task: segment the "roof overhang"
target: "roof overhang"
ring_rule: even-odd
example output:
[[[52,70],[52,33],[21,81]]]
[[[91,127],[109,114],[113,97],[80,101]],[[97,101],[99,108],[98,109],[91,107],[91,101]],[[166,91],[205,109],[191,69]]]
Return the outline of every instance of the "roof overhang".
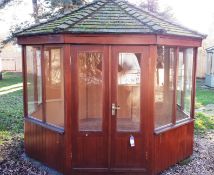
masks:
[[[202,43],[202,38],[185,37],[181,36],[169,35],[147,34],[93,34],[51,34],[50,35],[46,35],[24,36],[19,36],[18,39],[18,44],[23,45],[47,44],[88,44],[103,45],[107,44],[118,45],[166,45],[173,46],[194,47],[200,47]]]

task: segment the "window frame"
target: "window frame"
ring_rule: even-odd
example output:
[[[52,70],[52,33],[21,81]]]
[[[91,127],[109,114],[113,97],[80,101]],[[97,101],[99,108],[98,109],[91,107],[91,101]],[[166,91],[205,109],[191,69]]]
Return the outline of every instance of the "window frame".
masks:
[[[25,67],[24,76],[25,77],[24,84],[25,97],[24,98],[26,102],[25,103],[25,109],[26,107],[25,114],[25,118],[31,118],[31,119],[36,121],[38,122],[42,122],[44,117],[43,110],[44,110],[43,107],[43,103],[39,105],[42,105],[42,120],[36,118],[30,115],[29,116],[28,103],[28,88],[27,84],[28,78],[27,59],[28,59],[27,56],[27,47],[37,48],[38,49],[39,47],[41,54],[41,59],[40,57],[41,66],[42,82],[42,103],[43,101],[43,70],[42,65],[43,67],[42,58],[42,46],[40,45],[26,45],[25,48],[25,56],[24,60],[26,60],[22,63],[25,63]],[[39,106],[38,104],[37,108]]]
[[[173,84],[174,88],[173,97],[173,110],[172,123],[170,124],[164,125],[156,128],[155,125],[155,112],[153,113],[154,123],[153,121],[154,133],[156,134],[160,134],[167,131],[171,130],[186,124],[191,123],[194,121],[194,115],[195,101],[196,85],[196,81],[195,79],[196,75],[197,57],[197,52],[198,48],[197,47],[193,47],[173,46],[166,46],[175,49],[175,56],[174,75],[174,80]],[[191,101],[190,113],[189,115],[185,113],[183,114],[185,115],[189,116],[188,117],[181,120],[176,121],[176,119],[177,113],[176,115],[177,109],[177,92],[178,74],[178,67],[179,55],[179,51],[183,49],[184,50],[189,49],[193,49],[193,55],[192,60],[193,58],[192,73],[192,82]],[[157,47],[161,47],[166,45],[157,45]],[[153,89],[154,91],[153,95],[154,93],[155,95],[155,84]],[[152,109],[156,110],[155,105],[155,100],[154,103],[154,108]],[[155,66],[157,63],[157,59],[155,59]]]
[[[91,51],[87,49],[85,50],[79,49],[81,50],[77,50],[76,61],[77,68],[76,73],[76,78],[75,76],[78,86],[78,92],[77,99],[78,97],[77,104],[78,102],[77,123],[77,129],[79,133],[86,133],[84,132],[91,133],[103,133],[105,128],[104,129],[105,123],[104,124],[105,118],[104,112],[104,100],[105,92],[103,90],[106,82],[105,81],[105,67],[104,69],[105,59],[104,61],[105,56],[104,51],[100,50],[94,50],[92,49]],[[80,126],[79,109],[79,104],[80,100],[79,99],[80,92],[79,85],[80,81],[79,68],[79,54],[83,54],[81,53],[101,53],[102,55],[102,112],[101,110],[102,116],[101,129],[95,130],[91,129],[86,129],[82,130]]]
[[[64,134],[66,124],[65,123],[65,118],[66,120],[65,113],[65,109],[66,111],[65,104],[65,90],[66,92],[65,85],[65,72],[63,67],[63,87],[64,93],[63,91],[64,97],[63,96],[64,104],[64,117],[63,115],[64,121],[64,126],[62,127],[58,126],[53,124],[47,123],[46,118],[46,103],[45,105],[46,97],[46,92],[45,87],[46,89],[45,78],[45,62],[44,55],[45,49],[60,49],[61,51],[61,61],[64,66],[65,61],[64,60],[64,46],[59,44],[55,45],[27,45],[23,46],[23,52],[22,50],[23,60],[23,85],[24,93],[23,91],[24,97],[24,117],[25,121],[27,121],[36,124],[40,126],[51,130],[60,134]],[[42,84],[42,104],[39,105],[42,105],[42,120],[39,120],[32,116],[28,115],[28,107],[27,105],[28,101],[28,97],[27,78],[27,47],[40,48],[41,52],[41,64]]]

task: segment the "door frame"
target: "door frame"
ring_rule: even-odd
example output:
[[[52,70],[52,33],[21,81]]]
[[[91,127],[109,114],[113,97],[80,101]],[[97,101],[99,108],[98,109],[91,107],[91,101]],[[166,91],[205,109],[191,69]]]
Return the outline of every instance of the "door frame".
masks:
[[[132,169],[128,168],[119,169],[121,168],[112,168],[112,164],[111,160],[112,154],[112,117],[111,113],[112,95],[112,61],[114,52],[127,52],[142,53],[142,57],[144,61],[141,62],[141,82],[142,80],[141,87],[141,94],[146,94],[144,99],[148,99],[148,95],[147,95],[149,91],[146,82],[149,78],[142,79],[144,77],[149,76],[149,58],[148,60],[149,52],[149,46],[129,45],[126,46],[118,45],[71,45],[71,89],[71,97],[73,97],[73,100],[71,100],[71,129],[72,129],[71,133],[72,140],[71,138],[72,152],[71,156],[72,158],[72,170],[75,170],[75,172],[119,172],[141,172],[145,170],[146,166],[146,162],[143,163],[145,168],[141,169],[137,168]],[[103,78],[104,83],[103,90],[105,98],[103,99],[103,103],[105,103],[105,109],[103,109],[103,114],[107,115],[103,119],[103,132],[98,133],[87,131],[87,133],[93,136],[97,134],[100,135],[104,134],[107,139],[107,164],[106,168],[76,168],[73,166],[74,162],[73,157],[76,139],[74,138],[77,136],[82,136],[86,134],[83,132],[77,132],[78,130],[77,126],[78,126],[77,118],[78,110],[77,112],[78,106],[78,96],[76,92],[78,92],[77,82],[77,71],[78,73],[77,65],[77,61],[76,56],[78,51],[92,51],[98,52],[103,51],[103,55],[104,79]],[[141,130],[143,135],[142,139],[144,140],[145,144],[148,143],[148,139],[146,129],[146,116],[148,116],[148,109],[144,109],[140,108],[141,116]],[[143,93],[142,86],[143,82],[145,82],[145,90]],[[147,150],[145,150],[145,157],[147,157]],[[125,133],[118,133],[123,135]],[[142,102],[142,96],[141,98],[141,104]],[[142,76],[143,72],[145,74]],[[146,144],[144,149],[146,149]]]
[[[83,172],[100,171],[102,172],[107,170],[108,168],[108,146],[107,148],[108,142],[108,124],[109,112],[108,108],[109,104],[109,98],[108,100],[109,94],[108,88],[109,84],[109,65],[107,57],[108,59],[109,57],[108,53],[108,48],[107,46],[87,45],[72,45],[71,48],[71,85],[72,83],[71,90],[71,97],[73,97],[73,99],[71,103],[71,113],[72,137],[71,141],[72,145],[72,171],[78,172],[82,170]],[[78,124],[78,67],[77,56],[78,52],[102,52],[103,54],[103,59],[102,63],[103,71],[103,85],[102,89],[103,93],[103,108],[102,115],[103,113],[102,127],[102,131],[79,131]],[[95,137],[95,136],[99,137],[103,137],[105,144],[106,148],[102,148],[107,150],[106,151],[106,163],[106,167],[98,167],[100,168],[94,167],[88,167],[84,168],[80,167],[75,167],[75,150],[77,150],[77,138],[84,137]],[[93,147],[93,142],[92,145]]]
[[[115,144],[115,137],[121,137],[126,136],[131,134],[129,133],[133,133],[134,136],[143,138],[142,139],[142,141],[146,143],[146,131],[145,127],[146,117],[148,114],[145,109],[146,109],[147,103],[146,105],[147,97],[147,89],[148,91],[147,84],[147,79],[146,79],[148,71],[148,50],[149,46],[142,46],[130,45],[126,46],[118,45],[114,45],[116,46],[112,46],[111,50],[110,67],[111,72],[110,77],[110,83],[109,83],[111,88],[110,97],[110,106],[113,102],[117,104],[117,75],[118,57],[119,53],[140,53],[141,55],[141,59],[140,66],[141,70],[140,93],[140,106],[142,106],[140,109],[140,131],[138,132],[129,132],[117,131],[116,120],[117,114],[113,117],[110,110],[110,120],[111,126],[110,130],[111,136],[110,141],[111,139],[110,150],[110,170],[112,171],[123,172],[145,172],[146,170],[146,163],[147,155],[146,144],[143,144],[143,155],[145,159],[142,162],[142,167],[140,168],[133,167],[133,168],[128,167],[128,168],[124,167],[122,168],[114,167],[113,162],[114,156],[116,156],[116,153],[115,153],[113,148]]]

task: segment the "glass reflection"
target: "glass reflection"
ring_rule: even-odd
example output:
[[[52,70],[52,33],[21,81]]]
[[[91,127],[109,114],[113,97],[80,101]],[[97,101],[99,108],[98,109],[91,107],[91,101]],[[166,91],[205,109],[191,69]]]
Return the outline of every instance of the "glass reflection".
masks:
[[[140,66],[141,58],[141,54],[133,53],[121,53],[119,54],[118,67],[118,79],[117,96],[117,100],[119,107],[120,105],[120,110],[117,111],[117,130],[126,132],[126,131],[130,132],[135,132],[140,130],[140,87],[141,71]]]
[[[83,52],[78,54],[78,109],[79,131],[102,131],[102,127],[103,115],[102,113],[103,109],[103,92],[103,71],[102,67],[103,55],[102,53],[90,52]]]

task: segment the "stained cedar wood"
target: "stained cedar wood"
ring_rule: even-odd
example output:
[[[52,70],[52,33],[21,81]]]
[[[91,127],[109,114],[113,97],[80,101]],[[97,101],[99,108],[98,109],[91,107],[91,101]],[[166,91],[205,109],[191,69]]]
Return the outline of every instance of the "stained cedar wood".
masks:
[[[173,81],[174,87],[177,87],[178,79],[178,75],[177,77],[178,73],[178,69],[177,65],[178,67],[179,53],[179,49],[177,46],[175,49],[175,59],[174,66],[174,70],[176,70],[174,73],[174,83]],[[176,89],[173,93],[173,118],[172,123],[175,124],[176,124],[176,120],[177,104],[177,92]]]
[[[33,89],[34,95],[34,102],[36,106],[37,109],[38,107],[38,84],[37,77],[38,73],[37,70],[37,66],[34,66],[33,69],[34,75],[33,73],[33,77],[34,87],[33,85],[34,91]],[[37,60],[36,53],[37,52],[33,51],[33,61],[32,59],[33,65],[37,65]],[[34,50],[36,49],[40,49],[41,52],[41,48],[39,47],[37,48],[33,48]],[[42,59],[40,56],[40,61],[41,63],[41,59]]]
[[[154,160],[155,153],[154,150],[155,150],[154,143],[154,104],[155,106],[154,90],[155,86],[154,88],[155,75],[157,60],[157,46],[155,45],[153,45],[149,47],[146,55],[149,61],[148,64],[148,68],[149,66],[148,73],[147,82],[148,88],[147,86],[148,91],[147,96],[148,96],[147,107],[147,112],[148,112],[146,116],[143,124],[145,125],[146,135],[146,137],[145,137],[147,141],[146,145],[146,149],[148,152],[148,159],[146,163],[147,167],[148,174],[154,174],[155,161]]]
[[[40,126],[27,121],[25,121],[25,151],[27,155],[35,159],[40,161],[49,166],[59,171],[60,172],[64,172],[65,156],[65,151],[64,139],[64,135],[58,134],[55,132],[53,132]]]
[[[157,55],[157,46],[150,45],[148,50],[149,52],[148,56],[149,76],[147,84],[149,98],[147,102],[148,103],[147,116],[145,123],[145,130],[149,130],[145,134],[147,144],[146,148],[148,151],[147,172],[144,174],[155,174],[184,158],[185,158],[191,155],[193,151],[193,123],[188,123],[177,128],[169,130],[159,135],[154,136],[154,90],[154,81],[155,63]],[[71,149],[71,142],[72,138],[70,134],[66,132],[65,135],[60,135],[50,130],[41,127],[25,120],[25,149],[28,156],[34,158],[63,173],[65,172],[65,162],[66,164],[67,175],[71,173],[69,168],[72,166],[69,164],[71,160],[68,154]],[[65,130],[73,131],[75,124],[70,121],[68,114],[70,112],[71,116],[74,116],[75,103],[68,95],[65,99],[65,105],[70,103],[71,109],[66,108],[67,113],[65,123]],[[31,43],[27,38],[19,39],[19,41],[27,42],[31,44],[42,43],[59,43],[60,35],[58,38],[52,37],[41,37],[31,37]],[[27,96],[26,85],[26,75],[25,46],[24,44],[22,53],[23,57],[24,92],[25,116],[27,107],[26,100]],[[199,47],[201,40],[182,39],[178,45],[191,46]],[[66,80],[67,82],[66,88],[70,88],[72,93],[71,96],[75,98],[74,89],[75,81],[71,78],[71,83],[69,83],[70,80]],[[161,42],[167,45],[177,45],[172,43],[174,41],[165,40],[165,42],[162,37]],[[69,45],[68,43],[66,51],[66,59],[68,59],[70,55],[68,49]],[[194,48],[194,58],[197,56],[197,48]],[[194,75],[195,77],[196,65],[196,59],[195,58],[194,67]],[[195,84],[193,84],[193,89],[192,93],[195,94]],[[106,46],[110,50],[107,52],[111,52],[111,46]],[[83,173],[77,172],[74,174],[83,174]],[[71,65],[72,69],[66,71],[74,71]],[[168,141],[172,146],[167,145]],[[178,36],[175,44],[179,40]],[[114,40],[109,44],[114,44]],[[186,45],[185,40],[189,40]],[[126,173],[130,175],[135,173]],[[64,75],[69,78],[68,74]],[[194,98],[192,98],[192,102],[194,102]],[[71,54],[73,54],[72,49],[71,50]],[[103,175],[105,173],[98,173]],[[61,42],[65,42],[62,39]],[[120,44],[126,44],[125,42]],[[185,146],[181,143],[185,143]],[[171,154],[168,154],[169,150]],[[161,157],[157,156],[161,154]],[[67,69],[69,69],[67,64]]]
[[[26,108],[28,107],[27,104],[27,79],[26,64],[26,47],[24,44],[22,47],[22,68],[23,84],[23,95],[24,111],[24,117],[27,117],[28,114],[27,113],[28,109]]]
[[[65,134],[64,141],[66,146],[65,149],[65,158],[66,156],[65,163],[65,174],[70,174],[72,166],[72,146],[71,142],[72,138],[72,131],[71,112],[71,100],[72,102],[71,94],[72,90],[70,89],[73,87],[71,83],[71,55],[70,57],[71,52],[71,48],[69,44],[65,44],[67,45],[64,45],[63,53],[64,57],[63,61],[64,63],[64,90],[65,96],[64,94],[65,100]]]
[[[41,49],[41,65],[42,71],[41,69],[42,77],[42,102],[43,100],[42,109],[43,107],[42,114],[42,121],[45,122],[46,122],[46,116],[45,118],[46,114],[46,101],[45,103],[46,97],[46,88],[45,73],[45,65],[44,50],[44,46],[42,46]]]
[[[194,118],[195,116],[195,109],[194,111],[195,107],[195,103],[196,89],[196,80],[197,64],[197,57],[198,49],[196,46],[193,51],[194,56],[193,57],[193,73],[192,88],[192,100],[191,98],[192,102],[192,106],[191,117]]]
[[[108,168],[108,151],[107,147],[108,143],[108,113],[109,115],[108,89],[105,87],[108,87],[108,48],[103,46],[72,46],[71,50],[72,56],[72,75],[71,79],[73,80],[72,83],[76,86],[72,86],[73,104],[72,121],[73,125],[72,134],[73,139],[72,140],[72,151],[73,151],[72,155],[73,159],[72,164],[73,172],[75,173],[80,169],[84,167],[88,169],[93,168]],[[103,130],[100,132],[92,132],[78,131],[78,89],[79,91],[78,84],[78,65],[77,61],[79,52],[99,52],[103,53],[103,60],[102,64],[103,70],[103,124]],[[95,159],[91,159],[92,156]],[[88,136],[85,135],[88,134]]]
[[[92,35],[76,34],[58,34],[54,35],[50,35],[32,36],[26,36],[18,37],[18,44],[22,45],[27,44],[51,44],[55,43],[56,44],[64,43],[83,44],[114,44],[127,45],[131,44],[136,45],[152,45],[154,44],[172,46],[194,47],[200,47],[201,45],[202,39],[187,37],[176,36],[154,35],[143,35],[131,34],[127,35],[123,34],[119,35],[107,34],[100,34],[95,35],[91,34]]]
[[[163,170],[168,168],[169,166],[174,164],[188,157],[193,154],[193,149],[194,123],[192,122],[190,123],[182,126],[159,135],[155,136],[155,151],[154,149],[155,155],[155,174],[156,174]]]
[[[112,138],[111,143],[111,167],[113,171],[117,169],[121,171],[125,168],[130,169],[134,172],[135,171],[144,171],[145,167],[145,143],[144,145],[145,135],[141,133],[146,133],[146,132],[142,125],[143,121],[143,117],[146,117],[145,112],[146,106],[145,102],[147,101],[145,94],[146,94],[146,86],[143,85],[147,82],[145,77],[148,77],[147,71],[148,59],[145,59],[144,54],[148,49],[147,47],[139,46],[112,46],[111,69],[111,103],[117,103],[117,84],[118,62],[118,57],[119,53],[124,53],[122,52],[131,53],[141,53],[141,94],[142,94],[140,99],[141,107],[141,128],[140,132],[127,132],[123,133],[116,131],[116,116],[109,116],[113,118],[112,119],[111,126],[112,126],[111,130],[112,134],[111,133]],[[128,142],[129,138],[131,134],[135,137],[136,146],[134,148],[130,149]]]

